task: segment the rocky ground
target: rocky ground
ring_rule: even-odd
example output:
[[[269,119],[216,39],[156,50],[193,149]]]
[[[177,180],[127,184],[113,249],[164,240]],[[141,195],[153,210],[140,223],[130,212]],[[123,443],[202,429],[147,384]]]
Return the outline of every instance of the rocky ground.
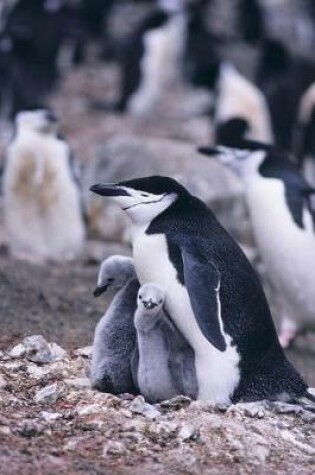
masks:
[[[43,337],[33,336],[26,339],[9,351],[0,353],[0,474],[18,473],[22,475],[34,475],[55,473],[66,474],[144,474],[234,474],[259,473],[296,474],[297,466],[301,475],[312,474],[315,460],[315,445],[314,414],[297,406],[266,402],[236,405],[226,408],[199,401],[194,402],[182,396],[153,406],[145,402],[141,395],[136,397],[126,394],[119,397],[94,392],[89,387],[89,381],[86,377],[90,351],[89,347],[67,352],[55,344],[48,344]]]

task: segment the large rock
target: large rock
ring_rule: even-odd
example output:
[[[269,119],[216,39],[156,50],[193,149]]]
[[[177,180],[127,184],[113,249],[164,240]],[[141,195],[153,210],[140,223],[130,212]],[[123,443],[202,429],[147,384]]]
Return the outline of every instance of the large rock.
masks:
[[[243,197],[243,191],[240,182],[234,174],[217,163],[199,154],[193,145],[173,140],[157,139],[145,139],[134,136],[120,136],[110,140],[100,148],[95,169],[95,182],[114,182],[138,177],[154,175],[167,175],[178,180],[194,194],[206,202],[216,214],[223,225],[238,239],[247,244],[251,243],[251,234]],[[99,197],[92,197],[89,208],[93,230],[99,231],[106,240],[128,240],[128,229],[130,224],[128,219],[111,200],[106,200]]]

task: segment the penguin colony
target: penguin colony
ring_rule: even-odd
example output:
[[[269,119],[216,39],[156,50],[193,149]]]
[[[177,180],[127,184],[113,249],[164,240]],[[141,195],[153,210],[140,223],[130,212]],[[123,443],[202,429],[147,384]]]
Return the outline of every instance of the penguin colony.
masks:
[[[36,256],[42,260],[70,260],[81,254],[85,238],[84,211],[76,164],[68,145],[58,134],[56,118],[44,105],[65,67],[65,58],[74,65],[83,61],[87,38],[92,37],[102,43],[101,54],[117,62],[121,72],[121,88],[116,103],[97,105],[101,109],[125,112],[137,117],[149,116],[169,85],[180,76],[196,87],[206,90],[213,99],[212,111],[206,111],[213,124],[216,147],[203,147],[201,152],[216,159],[239,175],[244,183],[245,195],[258,249],[278,298],[283,317],[278,339],[266,298],[255,272],[239,247],[222,227],[209,209],[174,179],[156,176],[93,186],[92,191],[100,195],[113,198],[130,217],[133,224],[133,259],[114,256],[102,263],[94,296],[98,296],[111,289],[117,292],[95,331],[90,379],[94,389],[115,393],[140,393],[153,403],[179,394],[223,404],[267,398],[315,402],[302,378],[285,357],[282,347],[287,347],[299,332],[315,325],[315,302],[313,296],[315,245],[315,219],[312,202],[315,189],[303,179],[301,169],[314,181],[314,101],[315,67],[312,61],[295,56],[279,41],[269,37],[262,8],[256,0],[240,1],[239,20],[241,38],[261,51],[251,82],[221,53],[220,47],[227,39],[212,33],[205,21],[204,9],[211,8],[211,0],[191,2],[163,0],[155,2],[148,16],[144,18],[121,50],[111,43],[107,21],[117,2],[50,0],[16,0],[3,5],[0,21],[0,107],[3,115],[15,118],[15,134],[9,146],[3,180],[5,218],[10,250],[14,257]],[[296,164],[283,149],[295,152]]]

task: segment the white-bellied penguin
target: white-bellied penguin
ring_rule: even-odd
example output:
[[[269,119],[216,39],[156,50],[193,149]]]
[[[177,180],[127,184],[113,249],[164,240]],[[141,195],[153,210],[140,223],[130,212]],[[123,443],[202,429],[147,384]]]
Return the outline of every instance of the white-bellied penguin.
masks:
[[[134,224],[133,251],[135,267],[141,285],[152,282],[166,289],[165,308],[179,330],[194,350],[198,390],[198,399],[209,400],[220,403],[228,403],[232,401],[282,397],[301,398],[308,395],[307,386],[294,368],[287,360],[279,343],[268,305],[257,275],[239,247],[219,223],[209,208],[176,181],[168,177],[154,176],[109,184],[98,184],[91,187],[92,191],[100,195],[113,198],[129,216]]]
[[[287,347],[299,331],[311,327],[315,327],[315,297],[314,292],[315,270],[315,216],[311,204],[311,197],[315,195],[315,190],[304,180],[297,167],[289,158],[287,154],[272,146],[250,141],[244,140],[239,143],[237,148],[221,147],[200,149],[205,153],[216,157],[219,161],[238,173],[245,185],[245,196],[258,249],[267,271],[268,277],[275,291],[282,317],[279,339],[283,347]]]

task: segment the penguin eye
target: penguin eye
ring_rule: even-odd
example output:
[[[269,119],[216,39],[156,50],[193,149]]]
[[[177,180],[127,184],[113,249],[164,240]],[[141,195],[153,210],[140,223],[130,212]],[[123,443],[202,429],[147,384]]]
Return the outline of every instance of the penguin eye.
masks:
[[[114,281],[114,278],[109,278],[106,280],[110,283]]]
[[[139,295],[139,300],[142,300],[142,295]]]
[[[162,298],[161,301],[160,299],[158,303],[160,304],[164,303],[163,302]]]
[[[147,193],[141,193],[141,196],[145,197],[149,197],[150,195]]]

